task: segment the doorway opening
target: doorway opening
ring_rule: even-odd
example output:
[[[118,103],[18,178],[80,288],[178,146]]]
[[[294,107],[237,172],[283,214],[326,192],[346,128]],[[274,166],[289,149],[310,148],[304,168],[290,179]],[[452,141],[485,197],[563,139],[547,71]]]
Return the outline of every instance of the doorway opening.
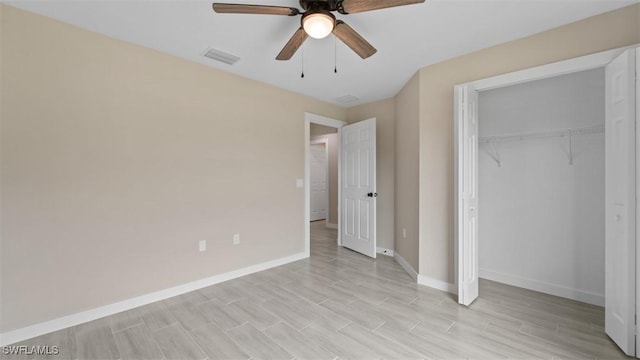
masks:
[[[340,235],[340,218],[339,214],[340,204],[340,140],[341,128],[347,124],[341,121],[306,112],[305,117],[305,222],[305,248],[307,255],[311,255],[310,246],[312,231],[323,240],[330,236],[337,246],[341,246]]]

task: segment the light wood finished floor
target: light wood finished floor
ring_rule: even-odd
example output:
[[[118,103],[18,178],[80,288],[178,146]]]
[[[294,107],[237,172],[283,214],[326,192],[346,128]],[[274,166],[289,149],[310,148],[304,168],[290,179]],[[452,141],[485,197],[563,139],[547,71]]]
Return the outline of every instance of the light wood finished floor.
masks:
[[[56,345],[60,347],[60,355],[45,358],[94,359],[401,359],[616,359],[626,358],[603,332],[603,308],[487,281],[481,281],[481,296],[468,308],[459,306],[452,295],[415,284],[391,257],[381,256],[374,260],[335,245],[336,231],[324,228],[324,222],[314,222],[312,226],[312,258],[251,275],[163,301],[26,341],[24,345]]]

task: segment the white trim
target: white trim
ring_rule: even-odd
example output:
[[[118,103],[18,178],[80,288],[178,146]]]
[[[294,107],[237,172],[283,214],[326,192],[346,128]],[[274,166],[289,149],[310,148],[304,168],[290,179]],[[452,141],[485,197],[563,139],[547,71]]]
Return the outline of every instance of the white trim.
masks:
[[[326,223],[326,227],[332,229],[338,229],[338,224],[336,223],[337,224],[331,223]]]
[[[629,46],[605,51],[549,64],[539,66],[514,72],[474,81],[460,85],[470,85],[478,91],[482,90],[486,90],[533,81],[577,72],[602,67],[604,66],[626,50],[637,47],[638,45]]]
[[[416,270],[400,255],[398,253],[394,253],[394,258],[399,265],[404,269],[413,280],[417,282],[418,274]]]
[[[348,124],[347,122],[327,117],[313,113],[305,112],[305,120],[317,124],[329,127],[336,128],[340,128]]]
[[[305,112],[304,138],[305,150],[304,200],[304,218],[305,240],[305,248],[304,252],[308,258],[310,255],[310,188],[309,184],[310,174],[310,164],[309,160],[310,154],[310,124],[315,123],[321,125],[337,128],[338,130],[338,138],[340,138],[342,127],[347,124],[346,122],[307,112]],[[341,188],[340,183],[341,156],[338,156],[338,208],[340,209]],[[340,216],[338,216],[338,233],[337,244],[341,246],[340,225]],[[337,150],[340,155],[340,141],[337,142],[338,149]]]
[[[377,246],[376,251],[379,255],[380,254],[392,257],[394,257],[394,251],[386,248],[378,247]]]
[[[605,306],[605,301],[604,294],[600,294],[589,292],[531,279],[516,276],[486,269],[480,268],[479,271],[479,277],[485,279],[540,292],[583,302],[599,306]]]
[[[640,102],[640,81],[638,78],[638,73],[640,73],[640,46],[636,50],[636,120],[636,151],[638,152],[636,155],[636,191],[640,191],[640,153],[640,127]],[[640,211],[636,211],[636,317],[640,312],[640,294],[637,293],[640,288],[640,266],[637,265],[640,261],[640,246],[638,246],[637,237],[640,232]],[[638,335],[638,329],[636,323],[635,351],[636,350],[635,356],[640,358],[640,338]],[[636,209],[638,206],[638,201],[636,198]]]
[[[47,321],[25,327],[0,334],[0,346],[4,346],[45,334],[87,322],[159,301],[226,281],[300,260],[309,257],[304,252],[265,262],[202,279],[129,299]]]
[[[455,284],[449,283],[442,281],[423,275],[419,274],[417,280],[418,284],[453,294],[457,294],[457,288]]]

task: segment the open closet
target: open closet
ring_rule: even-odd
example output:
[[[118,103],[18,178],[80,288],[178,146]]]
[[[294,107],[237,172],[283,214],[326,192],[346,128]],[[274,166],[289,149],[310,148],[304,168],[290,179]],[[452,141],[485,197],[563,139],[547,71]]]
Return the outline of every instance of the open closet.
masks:
[[[479,92],[478,103],[479,132],[478,145],[478,201],[483,210],[478,229],[478,253],[479,277],[598,305],[604,305],[605,279],[605,96],[604,68],[598,68]]]

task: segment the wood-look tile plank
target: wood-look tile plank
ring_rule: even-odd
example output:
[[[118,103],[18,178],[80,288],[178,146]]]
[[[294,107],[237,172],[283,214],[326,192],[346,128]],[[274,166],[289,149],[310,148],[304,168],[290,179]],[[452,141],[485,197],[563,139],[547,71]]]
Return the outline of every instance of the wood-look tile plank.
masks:
[[[39,340],[36,345],[43,345],[51,347],[57,346],[59,351],[54,356],[43,354],[36,356],[35,359],[42,359],[71,360],[78,359],[77,345],[74,327],[64,329],[46,334],[38,338]]]
[[[321,343],[315,342],[285,323],[279,323],[265,330],[265,333],[276,343],[299,360],[333,359],[336,356],[322,347]]]
[[[230,338],[219,328],[214,324],[209,324],[205,326],[191,331],[191,334],[194,339],[205,352],[210,360],[225,359],[249,359],[250,357]]]
[[[370,330],[374,329],[384,323],[386,321],[376,314],[369,311],[364,310],[365,303],[361,301],[357,301],[352,303],[341,303],[332,299],[329,299],[319,305],[347,319],[360,324]]]
[[[472,342],[467,341],[467,339],[454,333],[447,332],[443,332],[434,329],[428,325],[419,324],[410,332],[415,334],[431,341],[435,341],[447,347],[454,348],[460,353],[470,359],[507,359],[506,355],[502,354],[494,349],[487,349]]]
[[[236,308],[225,304],[217,299],[213,299],[198,306],[199,312],[208,319],[215,323],[221,330],[226,330],[244,324],[248,320],[246,316]]]
[[[113,332],[120,331],[138,325],[143,324],[142,318],[139,315],[138,309],[132,309],[112,315],[106,318]]]
[[[231,303],[245,298],[242,292],[238,291],[238,289],[233,285],[234,280],[233,280],[218,284],[201,289],[198,291],[210,299],[217,299],[226,304],[230,304]]]
[[[598,343],[591,339],[585,339],[575,336],[568,332],[560,333],[555,331],[551,332],[544,328],[533,325],[525,324],[520,330],[521,332],[535,337],[539,339],[544,343],[550,342],[574,352],[584,354],[591,357],[605,359],[617,359],[626,357],[623,353],[616,348],[610,346],[606,346],[602,343]]]
[[[315,321],[322,319],[316,312],[310,310],[311,304],[303,301],[299,301],[286,304],[277,299],[273,299],[261,304],[260,306],[274,315],[295,329],[299,330],[309,325]]]
[[[306,286],[294,283],[286,283],[286,284],[278,285],[285,290],[291,292],[296,293],[300,296],[312,302],[317,304],[328,299],[330,297],[316,289]]]
[[[138,308],[138,312],[141,318],[146,325],[152,332],[157,330],[177,323],[177,319],[173,315],[161,302],[157,302]]]
[[[411,349],[417,352],[426,358],[437,359],[454,359],[459,360],[464,359],[466,360],[466,356],[455,349],[449,348],[439,342],[424,338],[412,333],[398,330],[398,329],[385,325],[373,330],[373,332],[399,344]]]
[[[570,359],[574,360],[591,358],[588,355],[569,350],[562,346],[551,342],[545,343],[539,339],[530,335],[519,332],[515,332],[511,330],[502,328],[495,325],[491,324],[484,330],[484,334],[499,342],[526,352],[541,352],[554,359]]]
[[[302,330],[302,334],[316,343],[321,343],[323,347],[335,355],[348,359],[376,359],[380,357],[371,349],[331,329],[326,327],[319,323],[314,323]]]
[[[412,304],[405,304],[394,301],[387,301],[379,307],[390,313],[398,316],[402,316],[417,320],[432,327],[441,331],[446,331],[453,325],[454,321],[445,317],[429,308],[419,307]]]
[[[200,309],[199,305],[188,302],[181,305],[177,305],[168,307],[168,309],[174,317],[187,331],[201,327],[206,325],[211,322],[204,314]]]
[[[262,307],[257,303],[253,303],[249,300],[241,300],[228,305],[228,307],[233,309],[242,315],[250,323],[256,328],[261,331],[269,327],[278,323],[280,319],[273,315]]]
[[[120,355],[111,329],[106,319],[99,319],[76,326],[75,330],[77,345],[78,357],[81,359],[120,359]]]
[[[152,333],[153,336],[163,353],[167,359],[186,360],[205,360],[207,357],[201,349],[180,325],[176,323],[172,325],[164,327]]]
[[[462,323],[455,323],[448,332],[453,335],[466,340],[486,350],[491,350],[497,352],[503,356],[512,359],[545,359],[550,360],[554,357],[546,352],[528,348],[511,346],[509,343],[488,334],[484,331],[473,326]]]
[[[409,347],[391,341],[368,330],[357,324],[353,323],[339,330],[339,332],[343,334],[362,345],[374,351],[379,357],[386,359],[422,359],[424,356],[413,350]]]
[[[260,359],[280,359],[284,360],[293,358],[293,356],[283,349],[261,332],[248,323],[237,327],[236,327],[227,331],[227,335],[235,342],[248,354],[253,358]]]
[[[117,332],[114,335],[119,352],[123,359],[166,359],[153,338],[150,332],[143,323]]]

